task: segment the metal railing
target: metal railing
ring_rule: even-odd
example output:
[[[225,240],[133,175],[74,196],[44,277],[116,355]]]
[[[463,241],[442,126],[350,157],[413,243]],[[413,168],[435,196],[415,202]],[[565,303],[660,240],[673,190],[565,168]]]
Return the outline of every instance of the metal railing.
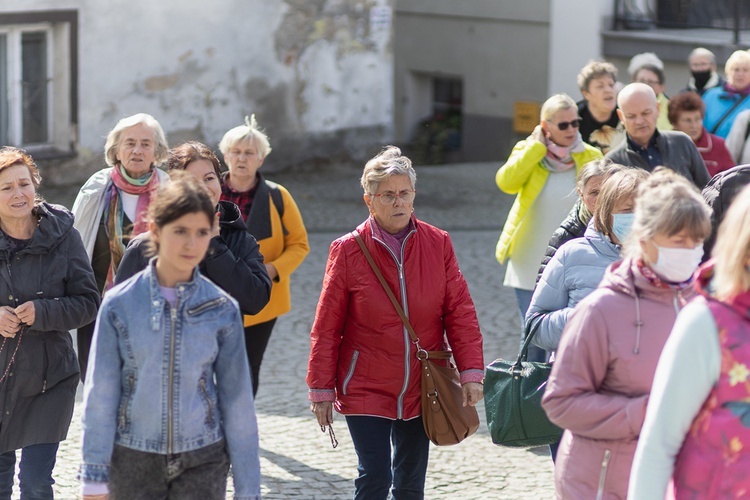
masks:
[[[693,29],[697,28],[714,29],[733,32],[733,41],[735,45],[739,45],[741,31],[750,29],[750,3],[746,0],[655,0],[655,8],[645,8],[634,0],[615,0],[614,7],[613,30],[666,28],[679,29]]]

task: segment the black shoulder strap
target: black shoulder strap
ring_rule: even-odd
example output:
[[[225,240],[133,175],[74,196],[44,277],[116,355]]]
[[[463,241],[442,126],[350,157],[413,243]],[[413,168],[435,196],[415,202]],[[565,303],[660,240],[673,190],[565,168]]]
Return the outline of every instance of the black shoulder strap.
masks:
[[[269,190],[270,195],[273,203],[279,215],[282,225],[284,235],[288,235],[288,231],[285,227],[283,222],[284,210],[284,204],[282,194],[277,183],[271,181],[265,180],[266,184]]]
[[[748,114],[748,120],[746,123],[746,128],[744,136],[743,146],[743,150],[744,150],[744,146],[750,136],[750,114]]]
[[[721,117],[714,125],[710,131],[710,133],[715,134],[720,127],[733,112],[748,98],[749,95],[743,97],[733,104]]]

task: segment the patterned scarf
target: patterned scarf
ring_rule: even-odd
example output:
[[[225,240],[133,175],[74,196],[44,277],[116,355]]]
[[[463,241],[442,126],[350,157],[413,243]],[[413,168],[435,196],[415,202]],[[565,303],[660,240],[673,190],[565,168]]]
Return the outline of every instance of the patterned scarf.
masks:
[[[123,228],[124,211],[120,191],[130,194],[139,195],[136,207],[136,215],[132,230],[129,236],[133,237],[148,230],[148,226],[145,215],[159,182],[159,178],[153,167],[147,174],[136,179],[130,178],[120,164],[115,164],[110,177],[110,181],[105,188],[104,215],[106,223],[105,228],[109,243],[111,258],[104,289],[105,291],[112,287],[119,264],[125,251],[125,246],[123,242],[124,232],[129,228]]]
[[[542,160],[543,165],[551,172],[564,172],[575,167],[575,163],[572,157],[572,153],[576,153],[585,151],[585,145],[579,132],[575,142],[570,146],[566,147],[557,145],[548,138],[544,141],[547,148],[547,154]]]

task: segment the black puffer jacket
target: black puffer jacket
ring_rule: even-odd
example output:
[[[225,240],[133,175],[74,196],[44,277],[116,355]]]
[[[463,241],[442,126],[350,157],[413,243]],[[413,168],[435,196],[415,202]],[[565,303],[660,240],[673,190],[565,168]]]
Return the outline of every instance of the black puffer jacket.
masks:
[[[712,209],[712,232],[709,238],[704,242],[704,261],[709,260],[715,241],[718,228],[725,214],[736,195],[746,186],[750,183],[750,165],[740,165],[722,172],[714,176],[702,192],[703,197]]]
[[[200,272],[237,300],[243,314],[256,314],[264,308],[270,298],[271,281],[266,271],[257,241],[248,231],[236,204],[226,201],[220,201],[218,207],[220,214],[220,235],[212,239],[206,256],[199,266]],[[149,233],[143,233],[131,241],[122,259],[117,271],[115,283],[119,284],[146,268],[149,259],[145,254],[145,248],[143,244],[147,241]]]
[[[0,377],[7,372],[6,380],[0,386],[0,453],[36,444],[59,442],[65,439],[72,417],[76,391],[79,380],[79,367],[69,330],[90,323],[95,318],[99,302],[99,294],[89,260],[78,232],[73,227],[73,215],[64,207],[42,203],[35,210],[40,217],[39,224],[27,246],[12,256],[10,250],[10,239],[0,231],[0,306],[16,307],[29,301],[34,302],[35,320],[31,328],[1,342],[0,359]],[[8,367],[17,345],[14,364]]]
[[[579,198],[575,205],[553,234],[548,244],[543,260],[539,269],[536,282],[538,283],[548,263],[562,245],[568,241],[575,238],[582,237],[584,234],[589,220],[581,220],[581,214],[582,200]]]

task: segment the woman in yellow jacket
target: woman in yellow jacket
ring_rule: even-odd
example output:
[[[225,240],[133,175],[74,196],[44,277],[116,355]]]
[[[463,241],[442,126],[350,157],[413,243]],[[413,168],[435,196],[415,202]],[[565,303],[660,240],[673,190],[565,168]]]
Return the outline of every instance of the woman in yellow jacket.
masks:
[[[507,218],[496,248],[496,258],[502,264],[507,263],[504,285],[515,289],[522,324],[533,293],[539,266],[544,256],[549,238],[576,202],[576,174],[584,164],[603,156],[599,150],[583,142],[579,130],[581,122],[575,100],[564,94],[557,94],[546,100],[541,111],[541,122],[527,139],[518,143],[514,148],[508,160],[496,173],[496,183],[503,192],[517,195]],[[535,347],[536,352],[530,349],[530,359],[541,360],[545,352]]]
[[[293,198],[283,186],[264,179],[259,170],[265,158],[271,151],[268,137],[259,129],[254,114],[242,125],[229,130],[223,137],[219,146],[229,170],[224,176],[221,199],[233,202],[239,207],[248,230],[258,241],[268,274],[272,281],[270,300],[264,309],[256,315],[244,317],[246,348],[252,375],[253,395],[257,393],[259,381],[259,373],[264,353],[277,317],[291,310],[290,276],[309,253],[307,234],[300,212]]]

